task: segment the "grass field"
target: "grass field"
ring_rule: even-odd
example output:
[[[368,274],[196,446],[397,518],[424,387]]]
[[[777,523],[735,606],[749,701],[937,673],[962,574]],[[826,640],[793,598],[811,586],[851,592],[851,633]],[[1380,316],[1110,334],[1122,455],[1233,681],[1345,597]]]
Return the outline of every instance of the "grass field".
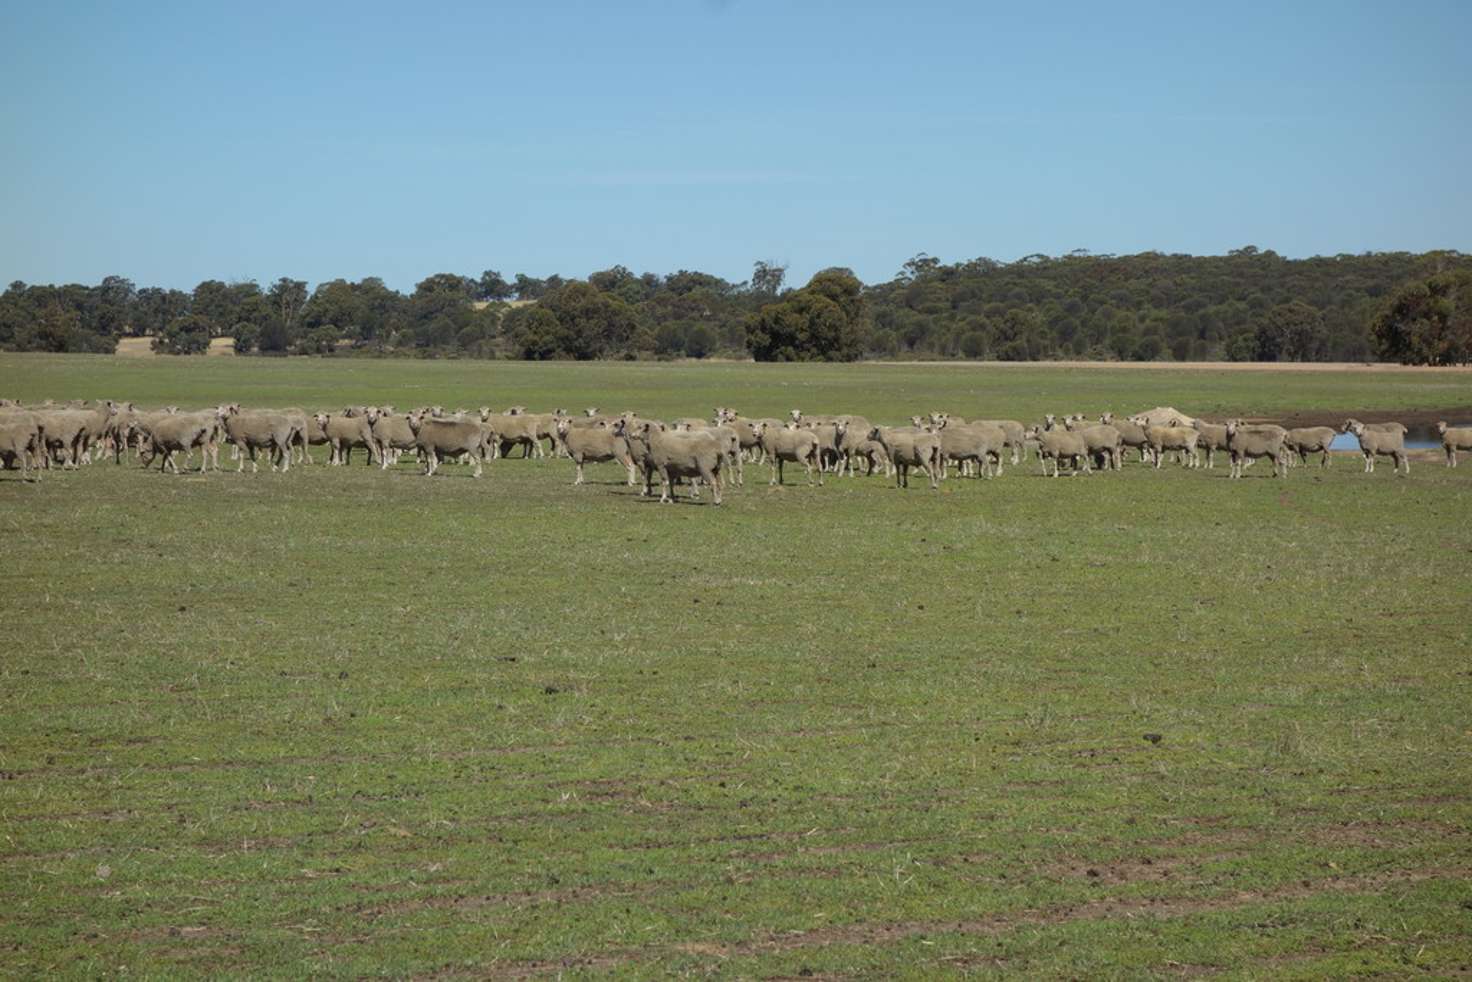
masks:
[[[1452,471],[1418,455],[1406,480],[1341,455],[1333,468],[1229,482],[1223,468],[1042,480],[1032,462],[997,479],[899,491],[878,477],[770,490],[756,467],[722,508],[656,505],[635,498],[603,464],[577,489],[567,461],[495,461],[479,482],[458,466],[425,480],[414,469],[299,467],[286,474],[175,476],[101,464],[28,484],[0,473],[0,614],[0,972],[7,974],[717,974],[758,977],[1005,972],[1028,976],[1468,974],[1472,955],[1472,466]],[[1191,413],[1431,410],[1472,405],[1466,373],[1192,372],[950,366],[555,365],[0,356],[0,396],[335,407],[361,401],[707,414],[718,403],[758,416],[801,408],[893,419],[940,407],[965,416],[1179,407]]]

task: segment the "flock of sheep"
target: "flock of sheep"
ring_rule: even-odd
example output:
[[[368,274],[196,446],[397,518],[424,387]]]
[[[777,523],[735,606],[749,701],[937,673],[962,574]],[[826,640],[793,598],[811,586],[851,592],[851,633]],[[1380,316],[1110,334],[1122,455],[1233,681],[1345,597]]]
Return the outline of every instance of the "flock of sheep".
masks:
[[[768,463],[771,484],[782,484],[784,463],[803,466],[809,484],[832,475],[884,472],[904,488],[915,470],[936,488],[954,463],[963,476],[1000,476],[1005,457],[1016,467],[1032,450],[1046,473],[1057,477],[1064,463],[1076,474],[1121,467],[1129,450],[1157,470],[1170,454],[1186,467],[1214,466],[1216,451],[1228,454],[1233,479],[1259,459],[1271,460],[1275,477],[1317,452],[1328,467],[1330,444],[1341,431],[1356,435],[1369,473],[1377,457],[1389,456],[1400,474],[1409,473],[1403,424],[1347,420],[1340,432],[1330,427],[1289,428],[1234,420],[1215,424],[1162,408],[1120,419],[1106,412],[1095,422],[1076,414],[1027,427],[1015,420],[965,420],[941,411],[911,418],[909,426],[879,426],[858,415],[810,415],[794,409],[787,419],[745,417],[729,408],[716,408],[711,419],[685,418],[668,422],[589,409],[577,417],[564,412],[531,413],[518,406],[499,413],[426,407],[399,413],[392,406],[351,407],[339,413],[308,413],[302,409],[246,410],[232,403],[193,413],[170,407],[151,413],[114,401],[26,407],[0,398],[0,461],[29,479],[54,463],[68,469],[109,455],[120,464],[125,453],[179,474],[178,456],[200,454],[199,470],[219,469],[219,445],[229,444],[241,470],[266,452],[273,470],[312,462],[311,446],[328,446],[330,464],[349,464],[354,449],[364,449],[369,463],[388,469],[406,452],[415,453],[426,476],[448,458],[472,464],[478,478],[486,461],[519,452],[523,458],[557,456],[573,461],[576,485],[583,483],[585,463],[616,462],[626,468],[628,484],[651,494],[657,476],[663,501],[670,501],[679,482],[689,483],[694,498],[704,483],[719,505],[724,483],[744,484],[743,463]],[[1457,466],[1457,450],[1472,450],[1472,428],[1455,428],[1438,423],[1448,466]]]

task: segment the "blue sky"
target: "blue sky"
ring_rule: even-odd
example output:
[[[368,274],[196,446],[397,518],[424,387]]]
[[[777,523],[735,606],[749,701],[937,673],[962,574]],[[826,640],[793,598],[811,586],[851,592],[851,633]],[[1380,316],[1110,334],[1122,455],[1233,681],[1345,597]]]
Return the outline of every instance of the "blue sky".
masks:
[[[380,277],[402,290],[434,271],[583,275],[619,262],[637,271],[694,268],[743,281],[757,258],[789,264],[795,282],[828,265],[850,266],[867,282],[886,279],[921,250],[948,260],[1072,251],[1220,253],[1249,243],[1288,255],[1472,247],[1472,5],[1466,2],[1197,4],[760,2],[756,0],[492,4],[382,3],[0,3],[0,280],[95,282],[113,272],[144,284],[191,288],[202,279]]]

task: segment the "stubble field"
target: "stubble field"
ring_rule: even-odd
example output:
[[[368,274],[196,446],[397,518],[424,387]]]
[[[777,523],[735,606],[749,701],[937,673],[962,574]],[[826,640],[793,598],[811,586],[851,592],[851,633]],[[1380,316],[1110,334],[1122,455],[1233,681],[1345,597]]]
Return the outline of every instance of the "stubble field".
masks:
[[[1228,481],[1224,467],[1042,480],[1033,461],[996,479],[898,490],[879,476],[769,489],[761,467],[720,508],[643,502],[604,464],[576,489],[569,461],[495,461],[478,482],[464,469],[294,467],[290,473],[171,475],[102,463],[28,484],[0,472],[0,910],[0,971],[13,974],[212,973],[356,976],[712,973],[759,977],[1004,972],[1025,975],[1464,973],[1472,970],[1472,472],[1418,454],[1405,480],[1340,454],[1332,467]],[[1134,411],[1166,403],[1199,415],[1357,412],[1368,418],[1472,406],[1466,373],[1193,371],[953,366],[568,365],[0,356],[0,396],[334,408],[356,402],[625,409],[651,414],[854,412],[892,423],[927,409],[1034,420],[1044,412]]]

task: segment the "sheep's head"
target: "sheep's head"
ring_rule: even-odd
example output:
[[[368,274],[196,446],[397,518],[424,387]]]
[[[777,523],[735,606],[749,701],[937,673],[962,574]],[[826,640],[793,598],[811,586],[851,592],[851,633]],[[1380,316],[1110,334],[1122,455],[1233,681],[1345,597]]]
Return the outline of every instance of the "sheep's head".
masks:
[[[1438,421],[1436,425],[1437,432],[1442,435],[1444,435],[1449,427],[1446,421]]]
[[[1363,423],[1356,421],[1351,421],[1349,428],[1349,432],[1353,433],[1356,437],[1362,436],[1365,431],[1365,426]]]
[[[789,418],[795,422],[800,421],[803,415],[801,410],[797,409],[792,409],[789,413]]]
[[[588,407],[583,410],[584,414],[589,418],[596,417],[599,413],[599,408],[595,406],[596,407]]]
[[[571,428],[571,419],[564,417],[556,419],[556,431],[560,437],[566,437]]]
[[[919,428],[923,426],[923,419],[919,414],[910,416],[910,421],[912,426]]]

